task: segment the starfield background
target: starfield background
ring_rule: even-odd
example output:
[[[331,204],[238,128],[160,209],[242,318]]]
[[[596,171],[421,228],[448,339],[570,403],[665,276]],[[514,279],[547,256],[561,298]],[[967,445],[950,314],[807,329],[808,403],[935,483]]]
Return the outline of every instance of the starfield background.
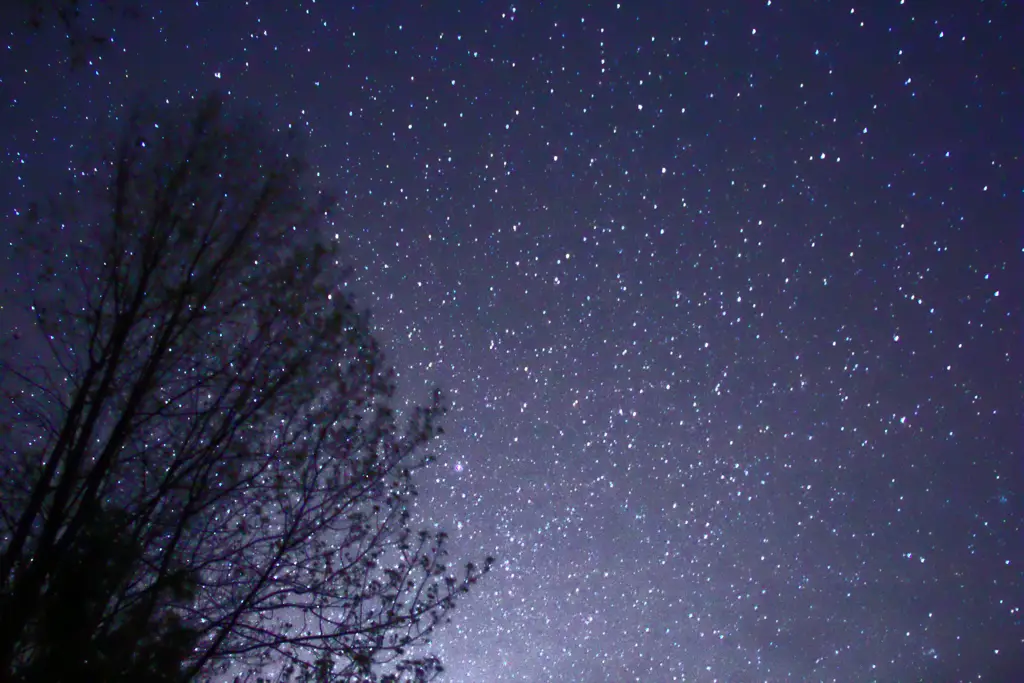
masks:
[[[735,2],[494,2],[174,1],[137,2],[136,18],[83,3],[85,28],[111,41],[69,60],[68,39],[59,25],[26,31],[14,6],[4,8],[0,68],[0,201],[4,279],[17,270],[10,246],[16,221],[108,145],[102,131],[139,99],[177,102],[218,88],[304,135],[321,178],[341,199],[332,226],[355,268],[350,286],[362,295],[411,400],[440,384],[454,403],[441,453],[420,501],[423,518],[452,531],[457,556],[497,555],[499,566],[434,642],[453,682],[1024,681],[1024,480],[1021,349],[1024,7],[1013,1]],[[5,302],[6,335],[19,318]]]

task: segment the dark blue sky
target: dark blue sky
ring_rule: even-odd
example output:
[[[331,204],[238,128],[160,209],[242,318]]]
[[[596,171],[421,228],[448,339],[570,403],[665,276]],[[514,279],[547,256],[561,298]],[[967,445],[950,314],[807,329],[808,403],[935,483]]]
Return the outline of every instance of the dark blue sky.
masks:
[[[1017,2],[815,2],[377,3],[225,1],[147,2],[137,22],[86,12],[115,43],[72,72],[59,33],[5,32],[0,70],[0,204],[7,234],[16,213],[63,182],[73,165],[102,151],[106,119],[138,96],[177,101],[217,88],[262,108],[274,126],[302,129],[322,178],[341,198],[333,227],[357,271],[353,279],[414,398],[440,383],[455,401],[440,463],[427,483],[425,512],[453,532],[460,556],[497,555],[498,569],[435,641],[454,682],[1024,681],[1024,462],[1021,434],[1022,130],[1022,9]]]

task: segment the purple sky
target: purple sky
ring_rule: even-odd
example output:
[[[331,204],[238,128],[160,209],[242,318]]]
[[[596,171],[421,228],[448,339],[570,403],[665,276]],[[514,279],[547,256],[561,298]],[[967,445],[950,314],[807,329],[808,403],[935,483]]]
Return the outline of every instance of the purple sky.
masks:
[[[1024,464],[1021,435],[1022,150],[1021,6],[1016,1],[754,2],[375,3],[147,1],[137,22],[85,11],[115,42],[78,70],[67,69],[61,35],[4,32],[0,70],[0,202],[5,262],[14,214],[64,181],[74,164],[104,150],[97,131],[139,95],[174,101],[218,88],[262,108],[273,124],[306,132],[321,179],[341,197],[333,227],[357,270],[354,279],[410,395],[423,400],[434,383],[446,388],[454,403],[438,466],[425,482],[425,514],[453,532],[458,557],[498,556],[498,568],[435,640],[452,683],[565,682],[1024,681]]]

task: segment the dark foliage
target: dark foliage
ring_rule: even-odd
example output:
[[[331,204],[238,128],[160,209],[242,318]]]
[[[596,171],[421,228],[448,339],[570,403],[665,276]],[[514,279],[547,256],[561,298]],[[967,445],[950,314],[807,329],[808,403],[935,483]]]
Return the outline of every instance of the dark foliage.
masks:
[[[115,150],[56,205],[35,210],[25,241],[27,262],[41,265],[30,290],[36,331],[7,349],[0,370],[0,680],[17,682],[191,680],[228,676],[318,681],[425,681],[441,669],[435,657],[414,655],[491,562],[454,572],[447,566],[444,534],[414,531],[410,513],[415,474],[432,460],[426,450],[445,408],[439,395],[401,420],[394,407],[394,381],[366,319],[339,285],[343,278],[333,246],[318,237],[329,204],[311,186],[290,141],[276,138],[255,116],[228,115],[221,100],[212,96],[182,113],[140,109],[129,122]]]

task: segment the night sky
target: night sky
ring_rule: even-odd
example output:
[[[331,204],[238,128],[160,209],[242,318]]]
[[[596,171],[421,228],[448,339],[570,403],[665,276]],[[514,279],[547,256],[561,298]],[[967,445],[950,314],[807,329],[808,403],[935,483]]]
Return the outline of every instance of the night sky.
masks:
[[[225,0],[145,2],[139,20],[84,13],[115,41],[78,69],[68,68],[66,38],[53,28],[36,37],[4,20],[0,81],[0,200],[5,262],[16,216],[105,149],[97,132],[141,95],[174,103],[217,89],[262,108],[274,125],[302,130],[321,178],[341,199],[332,226],[356,270],[350,284],[368,307],[408,395],[422,402],[437,383],[454,402],[438,464],[424,481],[422,513],[453,533],[456,560],[497,555],[497,568],[434,640],[452,683],[531,682],[1024,681],[1024,482],[1021,338],[1024,111],[1024,8],[1015,0],[825,2],[493,2],[365,3]]]

